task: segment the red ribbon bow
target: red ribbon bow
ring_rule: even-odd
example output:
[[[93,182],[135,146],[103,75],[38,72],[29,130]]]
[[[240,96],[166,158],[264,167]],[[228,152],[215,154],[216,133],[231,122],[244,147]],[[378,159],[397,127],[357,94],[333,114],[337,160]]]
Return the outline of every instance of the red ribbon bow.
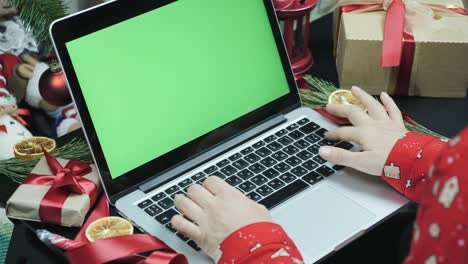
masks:
[[[88,163],[70,160],[64,168],[56,159],[45,150],[43,150],[48,165],[53,175],[49,175],[29,174],[27,178],[24,180],[23,184],[46,185],[51,185],[51,187],[45,195],[40,203],[39,214],[41,221],[57,224],[61,224],[62,207],[68,197],[72,194],[86,194],[89,196],[91,206],[96,201],[98,194],[97,187],[95,183],[83,177],[92,171],[92,169]]]

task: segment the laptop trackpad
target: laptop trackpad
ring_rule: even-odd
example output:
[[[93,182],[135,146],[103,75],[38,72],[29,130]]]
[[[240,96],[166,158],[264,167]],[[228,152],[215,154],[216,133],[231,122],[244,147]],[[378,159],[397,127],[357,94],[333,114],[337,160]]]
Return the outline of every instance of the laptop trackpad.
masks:
[[[325,184],[325,186],[321,186],[316,189],[305,193],[273,211],[273,217],[276,222],[282,225],[289,235],[300,249],[304,257],[312,257],[325,254],[323,251],[328,249],[332,246],[336,246],[336,243],[342,241],[361,229],[361,228],[376,216],[373,213],[358,204]]]

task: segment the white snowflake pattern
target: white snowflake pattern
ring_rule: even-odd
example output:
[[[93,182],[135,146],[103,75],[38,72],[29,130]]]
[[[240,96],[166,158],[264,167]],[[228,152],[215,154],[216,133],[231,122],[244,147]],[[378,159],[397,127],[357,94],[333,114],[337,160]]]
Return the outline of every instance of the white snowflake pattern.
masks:
[[[447,162],[448,164],[452,164],[454,162],[454,158],[451,156],[450,155],[447,159]]]
[[[257,243],[255,246],[250,249],[250,252],[252,252],[261,247],[262,247],[262,244],[261,243]]]
[[[283,248],[281,248],[273,254],[272,255],[270,258],[272,259],[283,256],[289,257],[290,255],[288,251]]]
[[[411,180],[408,179],[406,183],[405,188],[407,189],[412,186]]]
[[[431,223],[429,226],[429,232],[431,236],[432,237],[437,238],[439,236],[440,232],[440,228],[438,224],[436,223]]]
[[[422,150],[421,148],[416,157],[417,159],[421,159],[422,157],[423,148]]]
[[[432,255],[426,259],[425,264],[437,264],[437,260],[435,256],[433,255]]]
[[[431,178],[432,177],[435,170],[435,166],[433,165],[431,165],[428,171],[428,177]]]
[[[465,240],[463,239],[459,239],[457,242],[458,246],[460,247],[464,247],[465,245]]]
[[[432,189],[432,191],[433,195],[436,196],[437,194],[440,183],[440,182],[439,180],[435,181]]]
[[[414,225],[414,232],[413,239],[415,242],[419,241],[420,235],[420,229],[418,224],[416,222]]]

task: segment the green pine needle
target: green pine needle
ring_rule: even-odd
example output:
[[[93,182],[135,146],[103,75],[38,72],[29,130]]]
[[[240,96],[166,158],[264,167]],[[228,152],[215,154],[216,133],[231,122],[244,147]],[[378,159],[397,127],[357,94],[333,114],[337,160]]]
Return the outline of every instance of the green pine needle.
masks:
[[[328,102],[328,98],[330,94],[337,90],[338,88],[332,84],[332,83],[310,75],[304,75],[303,77],[312,89],[299,89],[299,93],[301,97],[302,103],[305,107],[313,108],[321,108],[325,107]],[[411,131],[431,135],[443,139],[447,139],[446,137],[432,131],[418,123],[411,124],[405,121],[405,126],[408,131]]]
[[[0,177],[9,177],[12,181],[17,183],[21,183],[32,170],[35,166],[39,160],[39,158],[28,160],[22,160],[13,158],[6,160],[0,160]],[[71,141],[63,146],[56,149],[54,156],[59,158],[71,160],[77,160],[88,163],[92,163],[92,158],[89,151],[87,143],[82,139],[75,138]]]
[[[64,17],[67,13],[67,9],[63,0],[10,0],[17,9],[18,15],[23,22],[27,30],[29,30],[33,35],[38,43],[42,43],[44,46],[44,51],[48,53],[52,50],[52,44],[49,35],[49,27],[54,20]]]

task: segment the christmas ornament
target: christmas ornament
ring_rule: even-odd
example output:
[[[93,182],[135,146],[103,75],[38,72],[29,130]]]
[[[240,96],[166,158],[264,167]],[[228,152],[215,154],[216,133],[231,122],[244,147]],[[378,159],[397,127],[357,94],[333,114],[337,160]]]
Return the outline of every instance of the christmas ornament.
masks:
[[[314,109],[323,109],[329,101],[330,95],[337,91],[339,89],[330,82],[321,79],[310,75],[302,75],[298,80],[298,84],[300,88],[299,92],[303,106],[308,107]],[[407,130],[409,131],[421,133],[441,138],[443,140],[448,140],[447,137],[441,135],[433,131],[432,131],[418,123],[408,115],[403,114],[404,124]]]
[[[32,159],[37,158],[43,156],[43,147],[48,153],[53,153],[56,148],[56,144],[55,140],[45,137],[32,137],[19,142],[14,146],[14,153],[16,158],[24,160]]]
[[[312,67],[313,61],[312,55],[308,47],[309,45],[309,33],[310,29],[309,16],[311,11],[315,6],[318,0],[274,0],[275,9],[277,13],[282,29],[283,36],[288,54],[295,74],[297,75],[302,74],[309,70]]]
[[[58,62],[54,61],[50,66],[50,69],[46,70],[42,75],[39,81],[39,90],[40,94],[44,100],[53,105],[58,106],[63,106],[68,104],[72,102],[72,101],[65,78],[63,71],[62,71]]]

